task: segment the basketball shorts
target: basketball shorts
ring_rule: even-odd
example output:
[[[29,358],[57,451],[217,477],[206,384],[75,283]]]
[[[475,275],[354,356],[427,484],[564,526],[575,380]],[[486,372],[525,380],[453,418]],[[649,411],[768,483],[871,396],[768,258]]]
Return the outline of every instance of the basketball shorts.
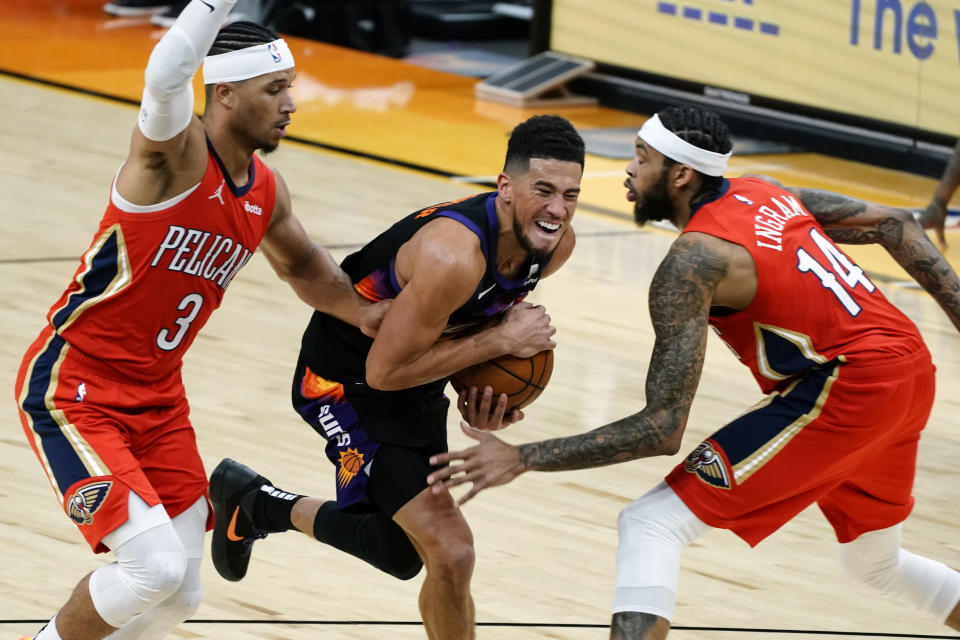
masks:
[[[440,395],[439,402],[425,402],[404,407],[384,398],[396,396],[371,390],[362,385],[346,385],[319,377],[301,362],[295,375],[292,393],[294,407],[302,418],[327,441],[324,453],[334,466],[337,506],[342,510],[350,512],[381,511],[392,517],[397,511],[427,487],[426,478],[433,469],[428,462],[431,455],[446,451],[446,412],[450,402]],[[416,421],[421,429],[411,431],[411,420]]]
[[[925,348],[918,352],[868,365],[829,363],[811,370],[783,390],[770,394],[751,409],[710,436],[668,474],[666,481],[697,517],[712,527],[730,529],[753,547],[815,501],[832,526],[839,542],[849,542],[866,532],[893,526],[906,518],[913,507],[912,489],[918,442],[933,403],[936,371]]]
[[[128,516],[128,492],[133,491],[150,506],[163,504],[170,518],[176,517],[206,494],[207,481],[189,418],[189,410],[179,372],[163,380],[148,383],[133,381],[106,367],[103,363],[74,349],[48,327],[26,352],[18,374],[16,392],[23,429],[65,511],[97,554],[108,550],[101,539],[126,521]],[[212,509],[207,525],[212,527]]]

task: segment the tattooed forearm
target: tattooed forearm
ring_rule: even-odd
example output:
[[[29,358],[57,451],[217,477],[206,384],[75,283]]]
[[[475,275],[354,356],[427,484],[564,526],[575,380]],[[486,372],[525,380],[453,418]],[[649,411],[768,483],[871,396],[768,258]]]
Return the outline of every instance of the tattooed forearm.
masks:
[[[956,328],[960,331],[960,279],[949,263],[937,249],[917,223],[911,219],[903,220],[891,218],[880,224],[877,231],[881,238],[880,242],[894,258],[911,276],[920,285],[931,294],[948,316]]]
[[[794,193],[799,197],[804,207],[823,225],[834,223],[861,215],[866,211],[866,203],[850,197],[826,191],[811,189],[795,189]]]
[[[665,451],[665,446],[675,434],[681,421],[675,412],[653,412],[647,408],[639,413],[579,435],[520,445],[519,454],[525,468],[542,471],[556,471],[598,467],[645,457],[650,457],[674,451]]]
[[[714,292],[728,270],[727,260],[704,243],[681,235],[661,264],[651,284],[649,305],[656,337],[646,382],[647,406],[638,413],[583,434],[519,446],[520,456],[526,468],[549,471],[596,467],[639,458],[677,453],[688,414],[699,380],[705,351],[709,308]]]

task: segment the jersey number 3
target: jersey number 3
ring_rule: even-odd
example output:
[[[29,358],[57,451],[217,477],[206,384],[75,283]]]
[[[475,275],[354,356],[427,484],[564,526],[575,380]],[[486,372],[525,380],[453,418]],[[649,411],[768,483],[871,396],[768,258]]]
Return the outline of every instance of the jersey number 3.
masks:
[[[178,327],[174,335],[170,338],[170,331],[166,328],[161,329],[157,336],[156,342],[158,347],[162,350],[167,351],[171,351],[177,348],[185,336],[191,324],[198,314],[204,302],[203,296],[198,293],[192,293],[185,296],[178,305],[177,310],[185,313],[176,319],[175,323]]]
[[[855,317],[860,313],[861,309],[848,290],[862,285],[870,294],[875,290],[875,286],[864,274],[863,270],[855,264],[815,228],[810,228],[810,235],[823,256],[829,263],[829,268],[815,258],[802,247],[797,250],[798,262],[797,267],[799,271],[813,273],[820,281],[822,286],[832,292],[850,314]]]

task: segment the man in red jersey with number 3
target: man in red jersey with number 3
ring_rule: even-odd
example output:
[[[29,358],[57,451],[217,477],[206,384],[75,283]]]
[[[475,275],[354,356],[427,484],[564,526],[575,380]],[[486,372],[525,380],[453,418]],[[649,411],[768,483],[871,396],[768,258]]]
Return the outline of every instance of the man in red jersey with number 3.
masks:
[[[842,565],[865,582],[960,631],[960,574],[942,564],[901,549],[900,530],[914,503],[911,494],[919,438],[934,398],[934,366],[916,326],[883,296],[862,270],[833,243],[880,243],[937,301],[960,330],[960,280],[910,213],[815,190],[788,190],[761,178],[723,179],[731,144],[728,128],[715,114],[694,107],[663,109],[641,127],[625,185],[638,223],[667,219],[682,230],[650,282],[649,305],[656,336],[646,383],[646,407],[637,413],[584,434],[513,447],[488,434],[464,429],[482,442],[469,450],[433,456],[432,463],[464,461],[431,474],[434,485],[474,484],[461,503],[485,487],[504,483],[529,470],[552,471],[593,467],[678,452],[703,365],[708,325],[712,327],[753,374],[767,397],[699,444],[662,483],[621,511],[611,638],[656,640],[667,636],[675,604],[682,548],[713,527],[730,530],[754,546],[815,501],[836,532]]]
[[[64,509],[96,552],[112,551],[118,560],[83,577],[66,604],[34,638],[41,640],[159,638],[193,613],[201,600],[200,569],[204,532],[210,527],[206,475],[197,449],[180,372],[183,355],[222,298],[227,286],[260,245],[276,273],[309,305],[358,326],[370,307],[325,250],[312,243],[291,211],[290,195],[282,179],[253,153],[275,150],[296,108],[289,91],[296,70],[287,44],[270,29],[241,21],[219,29],[235,0],[194,0],[154,48],[145,72],[145,90],[128,157],[116,176],[107,208],[96,235],[69,287],[47,314],[48,324],[24,357],[15,389],[24,430]],[[207,104],[202,118],[193,114],[192,78],[202,62]]]

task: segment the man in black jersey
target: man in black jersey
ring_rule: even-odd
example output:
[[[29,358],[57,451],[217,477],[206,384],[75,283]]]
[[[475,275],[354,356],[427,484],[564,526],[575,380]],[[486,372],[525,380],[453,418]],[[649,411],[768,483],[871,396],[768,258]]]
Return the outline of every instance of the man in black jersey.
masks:
[[[254,539],[293,527],[401,579],[410,579],[428,566],[419,601],[428,638],[452,640],[474,638],[474,611],[469,585],[474,563],[472,533],[449,493],[433,493],[427,486],[430,456],[447,450],[446,417],[449,402],[442,393],[448,377],[460,369],[506,354],[524,357],[555,346],[550,319],[543,308],[522,301],[539,280],[557,270],[568,258],[576,242],[570,225],[579,196],[585,145],[570,123],[558,116],[535,116],[517,126],[510,135],[504,167],[497,179],[497,190],[426,208],[406,216],[341,263],[359,293],[371,301],[392,300],[374,339],[330,315],[315,313],[304,335],[291,395],[297,412],[327,441],[326,456],[335,464],[336,501],[311,498],[275,489],[267,479],[233,460],[225,459],[212,474],[210,493],[216,516],[212,553],[217,572],[230,581],[244,577]],[[521,419],[519,412],[505,416],[506,395],[494,402],[489,387],[478,397],[475,389],[460,396],[460,409],[475,426],[492,429]]]

